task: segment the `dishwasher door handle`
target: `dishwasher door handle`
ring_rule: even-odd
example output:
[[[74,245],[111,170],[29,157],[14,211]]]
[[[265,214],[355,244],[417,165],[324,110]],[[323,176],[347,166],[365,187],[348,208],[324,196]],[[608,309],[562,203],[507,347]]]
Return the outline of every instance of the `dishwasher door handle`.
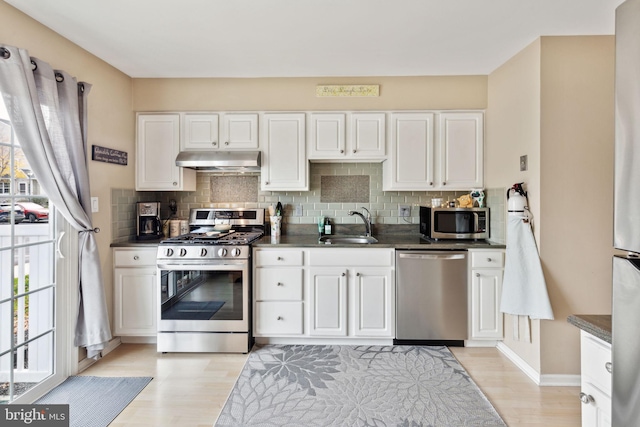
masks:
[[[420,254],[400,253],[399,256],[400,258],[409,259],[416,259],[437,260],[454,260],[463,259],[467,256],[464,254]]]

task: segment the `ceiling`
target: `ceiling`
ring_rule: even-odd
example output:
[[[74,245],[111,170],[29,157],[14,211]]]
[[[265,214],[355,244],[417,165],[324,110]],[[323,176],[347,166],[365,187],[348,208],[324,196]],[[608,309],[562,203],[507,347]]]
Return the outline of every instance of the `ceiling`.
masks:
[[[431,75],[487,75],[541,35],[597,35],[614,33],[614,10],[623,0],[135,0],[4,0],[10,4],[130,76],[135,78],[240,77],[420,76]]]

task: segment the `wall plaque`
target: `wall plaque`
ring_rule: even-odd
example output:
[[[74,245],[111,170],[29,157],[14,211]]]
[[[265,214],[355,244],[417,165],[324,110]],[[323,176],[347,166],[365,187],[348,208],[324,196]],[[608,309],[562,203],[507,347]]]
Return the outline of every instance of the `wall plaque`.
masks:
[[[319,97],[379,97],[379,85],[318,85],[316,88],[316,96]]]
[[[127,165],[128,159],[128,152],[118,150],[95,145],[92,145],[92,160],[121,165]]]

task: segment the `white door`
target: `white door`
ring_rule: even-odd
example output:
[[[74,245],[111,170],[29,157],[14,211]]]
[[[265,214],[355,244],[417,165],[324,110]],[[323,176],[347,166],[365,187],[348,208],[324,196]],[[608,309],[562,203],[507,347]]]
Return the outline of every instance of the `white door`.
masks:
[[[440,165],[439,180],[435,183],[443,189],[457,190],[458,189],[467,190],[471,188],[482,188],[483,184],[483,114],[479,112],[462,113],[457,112],[439,114],[438,127],[439,131],[438,146]]]
[[[209,150],[218,148],[218,134],[219,120],[217,114],[200,114],[186,113],[183,117],[184,134],[181,146],[183,150]]]
[[[75,298],[77,287],[69,286],[57,287],[58,283],[77,284],[77,233],[71,231],[68,225],[49,203],[46,194],[20,194],[18,182],[26,176],[31,181],[36,181],[14,134],[3,104],[0,101],[0,157],[5,160],[0,199],[0,294],[0,383],[5,392],[0,394],[0,403],[29,403],[61,382],[74,370],[73,363],[76,359],[70,359],[71,347],[70,333],[75,325],[75,311],[67,308],[76,306],[68,298]],[[46,219],[41,216],[37,222],[23,221],[23,212],[36,209],[36,204],[49,208],[49,215]],[[29,185],[30,189],[41,187],[37,185]],[[60,251],[66,252],[64,259]]]
[[[356,157],[370,159],[383,159],[386,153],[385,146],[385,113],[352,113],[350,123],[350,155]]]
[[[283,114],[275,113],[273,114],[265,114],[262,129],[262,140],[265,145],[263,162],[261,170],[262,190],[267,191],[308,190],[308,171],[305,147],[305,113],[299,113]]]
[[[339,268],[319,268],[309,270],[310,278],[309,282],[310,288],[309,296],[310,310],[310,328],[309,333],[313,336],[347,336],[347,285],[346,270]]]
[[[499,309],[500,304],[503,269],[478,269],[472,270],[471,285],[471,339],[478,339],[486,338],[497,339],[503,339],[503,316]]]
[[[313,113],[310,118],[311,126],[309,137],[309,148],[308,159],[342,159],[345,155],[345,115],[340,113],[331,114],[327,113]]]
[[[238,113],[228,113],[223,115],[223,130],[220,143],[220,148],[225,150],[246,149],[259,149],[258,128],[258,117],[257,113],[248,113],[244,114]]]
[[[352,307],[353,315],[354,336],[369,337],[393,337],[395,332],[394,321],[394,307],[392,270],[383,268],[355,268],[353,287],[354,294]]]

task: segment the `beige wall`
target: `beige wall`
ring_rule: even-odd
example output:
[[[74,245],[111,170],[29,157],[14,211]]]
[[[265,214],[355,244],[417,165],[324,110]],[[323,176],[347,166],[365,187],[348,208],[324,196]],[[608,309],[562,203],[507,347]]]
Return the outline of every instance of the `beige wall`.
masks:
[[[535,235],[555,317],[555,321],[533,321],[532,343],[512,340],[511,317],[505,318],[505,344],[542,375],[574,375],[580,373],[579,332],[565,321],[569,314],[607,314],[611,312],[611,271],[613,154],[614,36],[596,36],[591,37],[542,37],[515,56],[489,76],[488,89],[486,160],[486,183],[487,187],[506,186],[525,180],[529,194],[529,204],[535,219]],[[529,155],[529,172],[519,172],[518,156]]]
[[[378,77],[356,78],[275,78],[253,79],[133,79],[134,111],[140,111],[253,110],[262,111],[311,110],[372,110],[451,109],[485,109],[487,104],[487,76],[459,76],[455,77]],[[380,84],[380,96],[369,98],[317,98],[315,92],[317,84]]]
[[[4,2],[0,1],[0,42],[22,48],[27,49],[31,55],[47,62],[57,69],[63,69],[80,80],[93,84],[89,97],[89,127],[88,132],[89,146],[94,144],[129,152],[129,165],[122,166],[89,161],[89,168],[91,184],[91,195],[99,197],[100,211],[94,214],[94,225],[102,230],[97,237],[109,307],[111,313],[112,299],[111,233],[111,225],[110,200],[111,188],[134,188],[134,116],[131,105],[132,95],[131,81],[129,77],[18,11]]]
[[[540,40],[538,39],[509,60],[490,75],[488,81],[488,106],[486,114],[485,165],[485,187],[490,188],[508,188],[518,182],[524,182],[528,191],[529,206],[536,220],[535,224],[540,224],[540,61]],[[532,342],[513,341],[512,318],[508,314],[505,318],[505,343],[533,368],[540,372],[540,321],[533,321],[531,327]],[[528,155],[528,170],[522,173],[519,168],[519,159],[521,155]],[[536,240],[539,241],[539,225],[535,229]]]
[[[552,322],[542,322],[541,363],[542,373],[579,373],[579,342],[577,330],[566,322],[566,317],[573,313],[611,314],[611,267],[613,219],[614,73],[614,58],[615,48],[613,35],[596,37],[546,37],[542,39],[541,82],[541,198],[541,257],[556,319]],[[558,357],[560,347],[562,357]]]

